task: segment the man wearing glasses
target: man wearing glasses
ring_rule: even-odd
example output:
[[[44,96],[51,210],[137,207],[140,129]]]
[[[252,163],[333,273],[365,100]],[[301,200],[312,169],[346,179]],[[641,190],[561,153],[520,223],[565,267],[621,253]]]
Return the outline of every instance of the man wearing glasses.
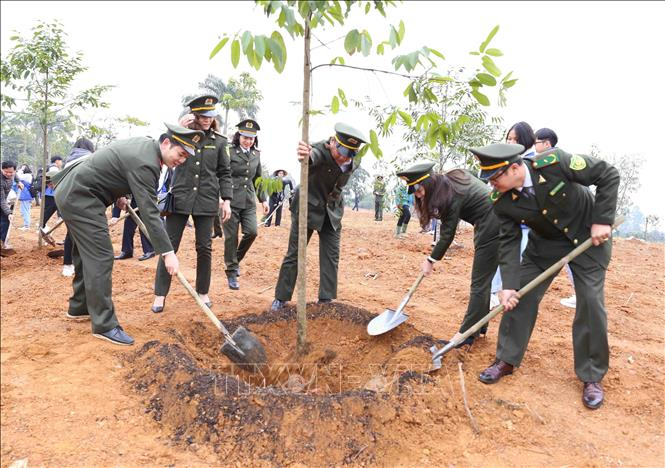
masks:
[[[361,145],[368,140],[360,131],[344,123],[337,123],[334,128],[335,135],[325,140],[310,145],[301,141],[298,146],[297,153],[300,163],[307,158],[309,162],[308,183],[308,223],[307,242],[316,230],[319,235],[320,277],[318,299],[318,303],[329,303],[337,296],[337,279],[340,249],[341,229],[341,221],[344,211],[342,192],[351,175],[359,167],[360,159],[355,157]],[[275,291],[275,298],[270,310],[279,310],[291,299],[297,278],[299,187],[296,187],[294,199],[290,205],[292,221],[287,253],[282,263]]]

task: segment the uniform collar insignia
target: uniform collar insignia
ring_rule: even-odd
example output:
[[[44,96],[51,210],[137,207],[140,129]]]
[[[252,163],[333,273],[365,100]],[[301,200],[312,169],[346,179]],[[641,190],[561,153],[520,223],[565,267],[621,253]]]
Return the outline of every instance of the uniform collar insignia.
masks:
[[[541,175],[539,175],[539,179],[538,180],[539,184],[545,183],[546,181],[546,179]]]
[[[519,198],[517,194],[513,192],[512,195],[512,200],[514,201],[518,199]]]

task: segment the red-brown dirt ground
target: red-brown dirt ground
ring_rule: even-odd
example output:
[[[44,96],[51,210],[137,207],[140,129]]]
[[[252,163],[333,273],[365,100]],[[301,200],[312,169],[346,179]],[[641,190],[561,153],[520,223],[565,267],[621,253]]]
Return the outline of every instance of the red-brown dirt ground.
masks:
[[[259,227],[259,236],[242,265],[241,290],[229,291],[223,271],[223,239],[213,239],[212,311],[233,331],[240,324],[253,331],[266,348],[269,365],[259,377],[240,371],[220,352],[222,337],[175,279],[163,314],[150,313],[156,259],[139,263],[140,245],[136,238],[135,259],[115,262],[113,279],[115,310],[124,329],[137,340],[133,347],[119,347],[92,337],[89,323],[65,320],[71,279],[61,276],[62,260],[45,256],[52,247],[36,248],[36,232],[12,230],[11,243],[18,253],[1,261],[1,465],[56,466],[328,466],[344,464],[390,466],[665,466],[664,391],[665,332],[664,245],[616,238],[606,286],[611,362],[604,384],[607,399],[600,409],[592,412],[581,404],[581,385],[573,370],[571,328],[574,312],[558,303],[572,291],[564,272],[559,274],[544,298],[526,357],[517,372],[488,387],[476,377],[494,358],[498,319],[490,323],[489,333],[468,351],[455,351],[444,357],[442,370],[429,376],[429,346],[436,340],[453,336],[465,311],[473,248],[471,229],[461,229],[456,240],[463,247],[451,249],[420,286],[406,308],[411,318],[391,333],[370,338],[364,328],[373,315],[397,306],[415,279],[431,241],[412,220],[407,239],[393,239],[395,219],[389,215],[375,223],[371,212],[347,210],[345,214],[337,302],[327,305],[309,304],[308,334],[312,352],[302,361],[295,360],[295,307],[276,314],[268,311],[288,236],[289,213],[280,227]],[[194,230],[186,230],[179,256],[185,277],[195,283]],[[307,300],[316,301],[318,282],[318,241],[315,234],[309,247]],[[122,226],[110,228],[116,253],[120,250]],[[465,410],[461,373],[472,420]],[[62,240],[63,228],[54,237]]]

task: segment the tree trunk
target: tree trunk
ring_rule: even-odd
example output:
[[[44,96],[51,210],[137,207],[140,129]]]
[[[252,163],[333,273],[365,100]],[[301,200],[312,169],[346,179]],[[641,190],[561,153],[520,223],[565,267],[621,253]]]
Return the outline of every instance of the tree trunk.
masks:
[[[228,118],[229,108],[227,107],[225,107],[225,111],[224,126],[224,136],[228,135],[227,134],[228,122]]]
[[[307,353],[306,339],[307,335],[306,300],[306,285],[307,275],[306,270],[307,260],[308,200],[308,180],[309,158],[305,158],[301,163],[298,226],[298,242],[297,305],[297,340],[296,353],[301,356]],[[304,57],[303,108],[302,141],[309,143],[310,84],[311,80],[310,45],[310,34],[309,17],[305,22],[304,45]]]
[[[43,244],[43,240],[41,235],[39,235],[39,230],[44,222],[45,200],[46,179],[46,175],[48,163],[48,139],[47,135],[48,129],[48,70],[46,73],[45,85],[44,104],[42,127],[43,135],[43,164],[41,186],[41,194],[40,213],[38,229],[38,247],[41,248]]]

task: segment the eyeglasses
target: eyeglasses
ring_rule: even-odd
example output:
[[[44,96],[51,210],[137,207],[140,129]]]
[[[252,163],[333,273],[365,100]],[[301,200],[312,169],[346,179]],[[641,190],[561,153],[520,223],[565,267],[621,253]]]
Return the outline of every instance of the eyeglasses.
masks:
[[[536,139],[535,144],[544,144],[548,142],[548,140],[537,140]]]
[[[498,180],[500,178],[506,173],[508,168],[502,170],[488,179],[489,182],[494,182]]]
[[[336,147],[339,154],[344,157],[347,158],[352,158],[357,154],[357,150],[352,150],[344,146],[339,143],[336,143]]]

